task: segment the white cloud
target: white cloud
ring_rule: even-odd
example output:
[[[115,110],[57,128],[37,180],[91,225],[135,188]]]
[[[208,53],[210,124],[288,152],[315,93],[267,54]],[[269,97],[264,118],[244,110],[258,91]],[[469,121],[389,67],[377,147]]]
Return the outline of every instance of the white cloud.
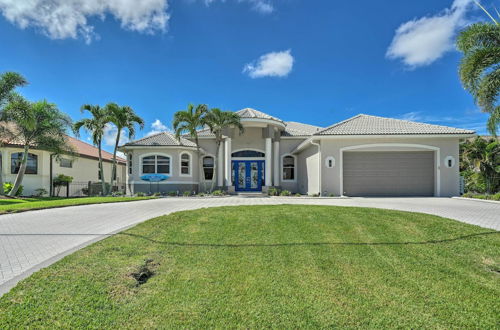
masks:
[[[291,54],[291,50],[287,50],[280,52],[273,52],[263,55],[257,60],[252,62],[245,65],[243,69],[243,73],[247,73],[251,78],[272,77],[285,77],[289,75],[293,67],[294,59]]]
[[[252,9],[262,14],[268,14],[273,13],[275,9],[270,0],[238,0],[238,2],[243,3],[241,2],[250,3],[252,8]],[[213,3],[218,0],[204,0],[205,5],[209,6],[209,5]],[[225,2],[226,2],[226,0],[220,0],[218,1]]]
[[[118,131],[116,126],[108,123],[106,125],[104,130],[103,141],[106,146],[110,146],[114,147],[114,146],[116,142],[117,133]],[[120,139],[119,144],[121,145],[125,143],[129,142],[129,139],[125,131],[126,130],[122,130],[120,135]]]
[[[124,158],[122,159],[126,159],[127,158],[125,153],[121,152],[122,151],[117,151],[116,155],[119,157]]]
[[[62,39],[83,37],[87,43],[97,37],[93,26],[89,24],[88,19],[94,17],[98,17],[104,20],[107,14],[115,17],[124,29],[134,31],[146,33],[153,33],[157,31],[165,31],[170,16],[167,12],[168,6],[167,0],[45,0],[0,0],[0,11],[6,19],[22,28],[34,27],[52,39]]]
[[[465,18],[466,13],[473,1],[474,0],[455,0],[450,8],[448,8],[436,15],[411,20],[401,25],[397,30],[391,44],[387,50],[386,57],[392,59],[401,59],[405,65],[411,68],[428,65],[432,63],[444,55],[445,53],[454,49],[454,38],[458,30],[464,26],[467,22]]]
[[[151,125],[151,131],[150,131],[145,135],[148,136],[167,131],[169,131],[169,128],[165,125],[158,119],[156,119]]]

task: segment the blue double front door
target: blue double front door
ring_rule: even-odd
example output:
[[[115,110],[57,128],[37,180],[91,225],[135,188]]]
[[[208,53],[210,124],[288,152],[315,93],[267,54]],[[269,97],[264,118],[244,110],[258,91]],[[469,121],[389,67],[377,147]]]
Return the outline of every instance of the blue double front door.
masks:
[[[264,183],[264,160],[246,160],[242,161],[236,160],[232,161],[233,175],[233,182],[236,191],[262,191],[262,187]]]

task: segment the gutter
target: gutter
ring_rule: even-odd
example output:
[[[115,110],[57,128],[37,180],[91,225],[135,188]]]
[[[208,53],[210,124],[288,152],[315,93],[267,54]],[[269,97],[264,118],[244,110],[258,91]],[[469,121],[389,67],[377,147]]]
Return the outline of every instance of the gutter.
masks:
[[[322,190],[322,165],[321,167],[322,162],[322,158],[321,147],[320,141],[316,142],[313,141],[315,140],[310,140],[310,144],[317,146],[318,148],[319,159],[318,164],[318,182],[319,196],[321,196]]]

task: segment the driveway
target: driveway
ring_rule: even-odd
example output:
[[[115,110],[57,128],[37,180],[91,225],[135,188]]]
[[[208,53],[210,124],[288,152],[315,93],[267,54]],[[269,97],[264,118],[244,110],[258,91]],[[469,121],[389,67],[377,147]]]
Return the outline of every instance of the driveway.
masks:
[[[19,281],[36,271],[89,244],[151,218],[178,211],[220,206],[292,204],[350,206],[382,208],[427,213],[449,218],[491,229],[500,230],[500,203],[494,203],[444,198],[353,198],[331,199],[285,198],[226,197],[224,198],[169,198],[134,202],[80,206],[34,211],[0,216],[0,295],[6,292]]]

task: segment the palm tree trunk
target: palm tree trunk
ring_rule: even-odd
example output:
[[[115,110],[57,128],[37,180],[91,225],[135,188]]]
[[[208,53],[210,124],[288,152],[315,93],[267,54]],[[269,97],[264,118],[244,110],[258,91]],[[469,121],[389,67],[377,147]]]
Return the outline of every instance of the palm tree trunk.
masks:
[[[105,181],[103,168],[102,149],[102,144],[100,139],[98,145],[99,163],[99,169],[101,176],[102,194],[103,196],[107,195]]]
[[[213,191],[217,178],[218,168],[219,156],[219,152],[221,144],[221,143],[217,138],[216,145],[216,154],[214,164],[214,170],[211,187],[211,191]]]
[[[24,151],[19,170],[16,177],[14,185],[12,189],[9,194],[9,196],[15,196],[23,180],[27,165],[27,160],[28,156],[29,146],[26,144],[24,147]]]
[[[110,182],[111,182],[110,186],[112,191],[113,188],[116,175],[117,165],[116,157],[117,151],[118,146],[121,132],[121,128],[119,128],[117,132],[117,135],[114,148],[113,156],[112,173]]]
[[[199,179],[198,181],[200,184],[199,183],[199,188],[198,190],[200,190],[200,187],[202,180],[202,171],[201,154],[198,137],[196,137],[195,140],[197,150],[198,162],[198,175]],[[206,188],[204,182],[203,185],[203,190],[207,189]],[[201,191],[197,191],[199,192]]]

